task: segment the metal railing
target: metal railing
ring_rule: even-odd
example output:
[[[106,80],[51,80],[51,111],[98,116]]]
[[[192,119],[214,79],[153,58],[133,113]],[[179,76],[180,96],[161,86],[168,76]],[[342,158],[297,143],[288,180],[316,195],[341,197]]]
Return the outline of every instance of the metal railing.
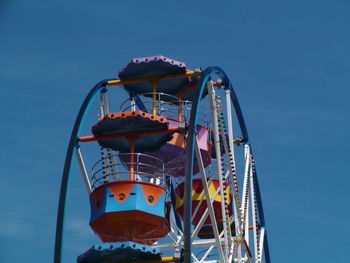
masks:
[[[141,153],[120,153],[116,155],[110,155],[106,157],[102,158],[94,164],[91,170],[91,188],[94,189],[103,184],[115,181],[122,180],[129,180],[132,173],[135,180],[144,181],[150,182],[159,185],[164,186],[165,182],[165,171],[163,162],[159,158],[149,155]],[[113,157],[115,161],[111,162]],[[131,168],[133,166],[133,171],[131,172]],[[133,159],[133,162],[129,161]]]
[[[162,116],[170,118],[178,121],[181,123],[188,123],[190,119],[190,115],[192,106],[192,102],[187,100],[182,100],[175,96],[169,94],[163,93],[156,93],[156,100],[155,105],[152,97],[153,93],[144,93],[138,95],[143,97],[142,101],[137,101],[132,97],[126,100],[121,104],[120,109],[123,112],[130,111],[134,111],[138,109],[145,110],[150,113],[154,112],[153,111],[153,107],[155,106],[157,116]],[[200,120],[204,122],[206,121],[208,116],[206,112],[205,107],[201,107],[199,113]]]

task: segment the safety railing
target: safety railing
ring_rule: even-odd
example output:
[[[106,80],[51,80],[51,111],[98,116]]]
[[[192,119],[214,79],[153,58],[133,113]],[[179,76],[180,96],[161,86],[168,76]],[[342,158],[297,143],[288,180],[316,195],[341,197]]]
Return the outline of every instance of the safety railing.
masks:
[[[176,120],[181,123],[188,123],[190,119],[190,115],[192,106],[192,102],[187,100],[182,100],[175,96],[169,94],[163,93],[156,93],[156,101],[152,99],[153,93],[143,93],[138,96],[142,96],[142,100],[136,100],[134,96],[126,100],[121,104],[120,109],[122,112],[140,110],[146,111],[149,113],[156,112],[156,116],[163,116],[171,119]],[[199,117],[203,122],[207,119],[207,115],[205,107],[201,107],[199,113]]]
[[[116,155],[110,155],[97,161],[93,166],[91,170],[91,185],[92,189],[95,189],[101,185],[107,183],[120,180],[130,180],[131,177],[135,180],[150,182],[159,185],[164,186],[165,182],[165,170],[163,162],[159,158],[149,155],[141,153],[120,153]]]

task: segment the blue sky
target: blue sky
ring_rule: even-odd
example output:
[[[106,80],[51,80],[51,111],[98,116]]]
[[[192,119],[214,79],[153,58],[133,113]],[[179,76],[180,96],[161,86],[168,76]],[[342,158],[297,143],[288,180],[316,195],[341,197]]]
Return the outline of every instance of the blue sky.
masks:
[[[222,67],[235,85],[248,128],[259,174],[273,262],[290,263],[302,260],[306,262],[339,262],[347,258],[350,248],[348,223],[350,219],[349,203],[349,147],[350,113],[348,102],[350,94],[350,2],[346,0],[330,1],[315,0],[293,1],[140,1],[47,1],[1,0],[0,5],[0,75],[2,96],[0,105],[2,126],[0,144],[1,175],[0,208],[1,221],[0,236],[0,262],[50,262],[53,256],[54,232],[60,180],[68,141],[74,120],[83,99],[91,87],[101,79],[116,77],[116,71],[123,67],[131,58],[161,54],[184,62],[192,68],[213,65]],[[89,214],[88,202],[79,172],[74,166],[68,212],[64,262],[75,262],[75,257],[97,241],[87,225]]]

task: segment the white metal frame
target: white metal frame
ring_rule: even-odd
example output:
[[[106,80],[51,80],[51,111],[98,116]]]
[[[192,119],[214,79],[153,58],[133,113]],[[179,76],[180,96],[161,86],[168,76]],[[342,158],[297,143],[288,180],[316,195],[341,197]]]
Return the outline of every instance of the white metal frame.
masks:
[[[259,225],[259,216],[255,192],[255,183],[253,167],[253,159],[249,145],[244,145],[244,160],[243,187],[242,195],[238,191],[238,182],[236,172],[235,148],[233,133],[233,123],[231,109],[230,90],[225,90],[226,123],[220,123],[219,117],[221,101],[216,95],[214,87],[210,81],[207,85],[209,101],[211,106],[212,128],[214,135],[214,141],[216,156],[220,156],[220,131],[220,127],[227,126],[227,133],[223,138],[225,152],[224,156],[229,164],[223,176],[221,158],[216,159],[217,172],[221,187],[211,199],[210,197],[206,171],[204,167],[198,143],[198,138],[195,139],[195,154],[199,168],[205,196],[205,200],[208,206],[201,219],[192,232],[192,245],[193,249],[200,247],[207,248],[206,252],[201,258],[197,258],[192,254],[193,261],[202,263],[217,262],[223,263],[234,262],[242,263],[245,262],[253,262],[258,263],[262,262],[262,258],[264,243],[265,228]],[[198,230],[203,226],[203,224],[209,215],[212,222],[216,222],[212,204],[217,195],[221,195],[221,203],[222,211],[225,212],[224,201],[223,183],[230,177],[231,187],[231,192],[233,195],[233,204],[234,214],[233,219],[235,223],[235,236],[230,236],[228,230],[224,227],[223,231],[219,233],[217,223],[213,224],[214,239],[197,239]],[[176,243],[164,243],[155,245],[155,247],[167,250],[183,248],[183,238],[179,238]],[[209,260],[208,256],[215,248],[218,254],[218,259],[214,260]],[[202,199],[195,209],[192,218],[196,216],[199,207],[204,200]],[[252,233],[254,239],[250,240],[250,233]],[[224,212],[222,217],[225,218]]]

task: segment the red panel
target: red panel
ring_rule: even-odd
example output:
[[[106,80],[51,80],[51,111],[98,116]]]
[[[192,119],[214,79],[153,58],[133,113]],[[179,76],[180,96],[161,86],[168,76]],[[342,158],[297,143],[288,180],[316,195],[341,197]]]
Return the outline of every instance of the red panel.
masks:
[[[149,245],[164,237],[170,230],[168,223],[166,219],[158,216],[146,213],[141,211],[133,210],[134,211],[111,212],[103,215],[90,224],[92,228],[99,236],[103,242],[117,242],[130,241],[143,244],[147,244]]]
[[[203,200],[200,206],[196,215],[193,219],[192,222],[194,225],[198,224],[207,207],[207,205],[206,200]],[[217,201],[213,201],[213,205],[215,216],[217,222],[222,222],[222,217],[221,202]],[[197,178],[192,180],[192,191],[194,191],[198,194],[200,194],[204,191],[201,179]],[[175,192],[177,196],[181,199],[183,199],[184,193],[184,183],[183,183],[176,187]],[[176,212],[183,218],[184,212],[184,206],[182,205],[176,208]],[[192,200],[192,214],[193,214],[197,207],[200,201],[198,200]],[[216,179],[211,179],[213,185],[217,190],[220,186],[219,181]],[[211,224],[211,221],[209,216],[208,216],[204,224],[207,225]],[[230,204],[229,208],[229,213],[230,217],[233,214],[232,209]],[[227,183],[224,184],[227,185]]]
[[[105,189],[104,187],[100,187],[96,189],[92,192],[90,197],[95,208],[96,209],[98,210],[100,207],[100,205],[102,201],[104,196]]]

